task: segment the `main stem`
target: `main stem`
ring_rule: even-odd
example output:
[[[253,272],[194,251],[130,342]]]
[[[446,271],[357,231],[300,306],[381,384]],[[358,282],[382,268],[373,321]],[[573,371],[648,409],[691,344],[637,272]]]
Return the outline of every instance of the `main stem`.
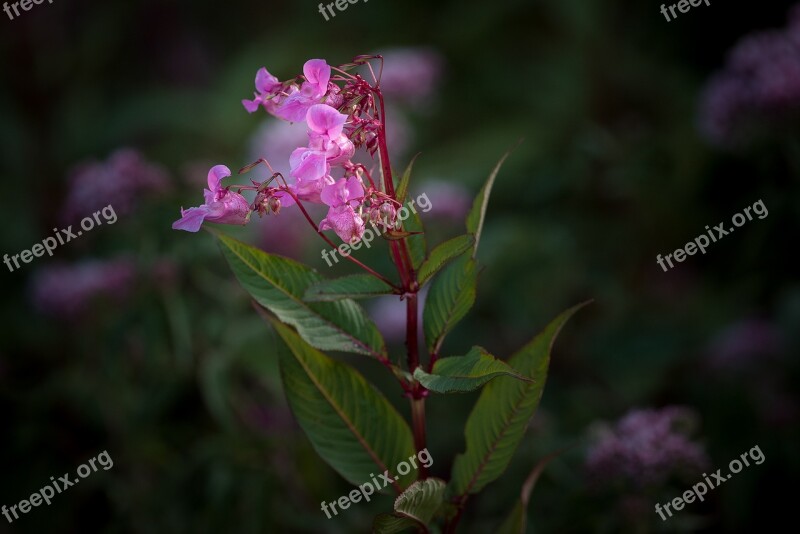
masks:
[[[419,285],[414,270],[406,240],[402,239],[399,243],[395,241],[390,242],[392,256],[399,272],[405,292],[407,310],[407,325],[406,338],[408,371],[412,374],[419,365],[418,300]],[[426,448],[425,399],[427,392],[419,382],[414,381],[408,394],[410,399],[414,440],[415,448],[418,453]],[[386,193],[392,198],[396,198],[391,167],[386,140],[386,127],[384,101],[380,89],[376,88],[375,92],[378,100],[382,125],[379,131],[378,143]],[[425,479],[428,475],[427,468],[421,465],[419,471],[419,479]]]

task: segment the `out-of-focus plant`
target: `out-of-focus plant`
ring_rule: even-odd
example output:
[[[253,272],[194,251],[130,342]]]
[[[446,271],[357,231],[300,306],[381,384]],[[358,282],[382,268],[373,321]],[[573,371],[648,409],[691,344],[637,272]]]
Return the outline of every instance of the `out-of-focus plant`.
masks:
[[[260,108],[285,121],[307,123],[308,145],[291,152],[289,178],[274,170],[269,179],[244,185],[221,185],[232,172],[222,164],[210,169],[204,205],[184,210],[172,228],[195,232],[206,222],[246,225],[253,214],[276,214],[295,205],[313,230],[332,248],[338,248],[324,232],[332,229],[343,242],[338,251],[365,272],[329,280],[302,263],[262,251],[213,229],[232,270],[289,349],[278,351],[283,386],[292,411],[319,455],[344,478],[357,485],[370,481],[373,473],[391,471],[411,454],[427,449],[425,403],[430,394],[452,394],[483,390],[465,425],[466,451],[456,457],[449,482],[428,476],[427,468],[395,477],[391,488],[400,494],[393,510],[374,518],[375,532],[439,529],[454,532],[470,495],[480,492],[506,470],[544,391],[552,346],[561,328],[582,304],[563,312],[532,340],[504,362],[476,345],[464,355],[443,357],[445,338],[474,305],[479,271],[476,258],[490,194],[506,154],[497,165],[467,214],[465,233],[428,250],[423,223],[417,210],[406,207],[412,164],[396,184],[389,157],[384,96],[381,89],[382,56],[358,56],[350,63],[333,68],[320,58],[307,61],[300,76],[282,83],[263,68],[257,72],[255,97],[242,103],[251,114]],[[392,359],[383,336],[355,300],[392,295],[406,303],[406,361]],[[332,358],[321,351],[353,352],[376,360],[387,368],[411,403],[411,424],[404,420],[389,400],[350,365]],[[396,278],[380,273],[343,250],[358,250],[374,233],[381,233],[397,271]],[[352,159],[358,148],[378,156],[380,177]],[[524,511],[517,506],[502,528],[510,532],[524,531]],[[327,205],[327,215],[317,224],[304,204]],[[424,286],[429,286],[420,325],[419,296]],[[273,169],[269,161],[262,159],[238,171],[242,175],[262,163]],[[251,202],[242,193],[254,194]]]

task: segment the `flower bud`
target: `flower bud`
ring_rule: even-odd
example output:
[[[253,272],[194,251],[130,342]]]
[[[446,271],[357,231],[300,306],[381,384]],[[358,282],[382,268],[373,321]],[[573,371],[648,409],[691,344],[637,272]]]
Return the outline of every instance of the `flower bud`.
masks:
[[[269,208],[272,213],[276,214],[276,215],[280,213],[281,205],[281,200],[274,196],[269,198],[268,203]]]

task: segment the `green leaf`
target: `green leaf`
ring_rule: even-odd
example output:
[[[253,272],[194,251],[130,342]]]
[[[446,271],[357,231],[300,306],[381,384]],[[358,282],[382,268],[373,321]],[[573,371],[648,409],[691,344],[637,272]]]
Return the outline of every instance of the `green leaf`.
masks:
[[[383,513],[376,516],[373,522],[372,534],[394,534],[413,529],[421,529],[426,527],[417,521],[399,514],[389,513]],[[426,528],[423,532],[427,532]]]
[[[414,483],[396,499],[393,514],[381,514],[375,518],[372,531],[381,534],[389,534],[399,532],[408,528],[415,528],[426,527],[443,502],[446,485],[441,479],[430,478]]]
[[[385,343],[377,328],[357,303],[348,299],[331,302],[308,303],[302,299],[311,286],[324,281],[323,277],[313,269],[290,259],[269,254],[223,234],[216,230],[209,230],[219,239],[222,249],[234,273],[243,287],[257,302],[271,311],[282,321],[295,327],[300,335],[313,346],[322,350],[334,350],[357,353],[382,358],[387,354]]]
[[[496,178],[501,168],[505,161],[511,154],[511,149],[504,154],[495,167],[479,193],[474,200],[473,205],[466,219],[466,225],[467,231],[475,236],[475,242],[473,254],[473,259],[476,255],[481,235],[489,199]]]
[[[464,254],[442,271],[432,282],[425,304],[423,316],[423,325],[425,333],[427,346],[431,353],[438,353],[444,338],[472,307],[475,301],[477,281],[477,273],[476,264],[469,254]]]
[[[323,354],[301,339],[297,333],[274,318],[268,317],[289,350],[279,350],[280,369],[286,395],[293,413],[318,454],[334,469],[352,484],[359,485],[370,482],[373,474],[389,471],[391,476],[396,466],[414,455],[413,438],[408,425],[390,402],[354,369]],[[393,488],[400,491],[413,481],[416,474],[412,471],[404,476],[394,476]]]
[[[424,232],[424,226],[419,213],[414,213],[409,207],[410,216],[404,222],[403,229],[414,234],[407,237],[407,242],[414,269],[418,271],[425,260],[427,256],[427,241]]]
[[[421,266],[418,273],[418,280],[420,287],[433,276],[449,262],[458,256],[470,249],[474,243],[474,236],[467,234],[449,240],[441,244],[434,248],[429,257]]]
[[[412,172],[415,162],[420,155],[420,153],[416,154],[407,167],[403,175],[399,184],[396,189],[396,197],[397,201],[404,205],[407,194],[410,182]]]
[[[354,299],[375,297],[394,293],[393,288],[381,280],[369,274],[357,274],[325,281],[312,285],[306,291],[304,297],[305,301],[319,302],[323,301],[328,302],[350,298]]]
[[[457,393],[474,391],[493,379],[502,376],[510,376],[530,383],[531,379],[518,373],[503,361],[497,359],[481,347],[475,346],[464,356],[444,358],[436,361],[431,374],[426,373],[422,368],[417,368],[413,375],[425,388],[438,393]]]
[[[538,462],[527,478],[522,487],[520,496],[510,514],[495,532],[498,534],[524,534],[527,526],[527,510],[532,491],[541,474],[550,462],[562,454],[566,450],[560,450],[547,456]]]
[[[549,324],[542,332],[507,361],[516,371],[530,377],[534,382],[523,382],[502,377],[493,381],[484,388],[467,421],[465,432],[466,442],[466,451],[456,457],[453,467],[453,475],[450,484],[453,495],[462,495],[479,492],[482,488],[499,477],[507,468],[531,418],[534,414],[542,395],[546,380],[552,347],[557,335],[570,317],[588,303],[583,303],[564,312]]]
[[[520,500],[517,500],[513,509],[496,531],[495,529],[495,534],[524,534],[527,526],[527,517],[526,508]]]

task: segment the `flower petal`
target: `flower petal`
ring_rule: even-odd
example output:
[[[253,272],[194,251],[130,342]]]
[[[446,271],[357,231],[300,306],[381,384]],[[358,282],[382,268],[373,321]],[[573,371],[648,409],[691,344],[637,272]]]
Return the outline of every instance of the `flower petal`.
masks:
[[[343,126],[347,119],[347,115],[340,113],[333,107],[323,104],[316,104],[309,108],[306,116],[306,120],[311,131],[315,133],[327,135],[331,138],[339,137],[342,134]]]
[[[231,176],[231,171],[227,166],[223,165],[216,165],[209,170],[208,177],[208,182],[209,188],[212,192],[216,192],[220,189],[220,183],[222,179],[226,177]]]

